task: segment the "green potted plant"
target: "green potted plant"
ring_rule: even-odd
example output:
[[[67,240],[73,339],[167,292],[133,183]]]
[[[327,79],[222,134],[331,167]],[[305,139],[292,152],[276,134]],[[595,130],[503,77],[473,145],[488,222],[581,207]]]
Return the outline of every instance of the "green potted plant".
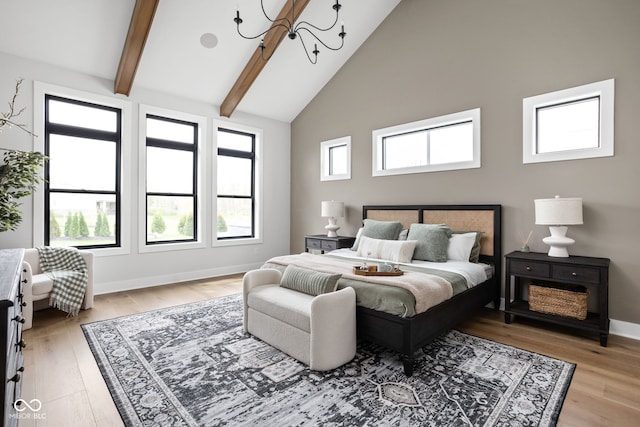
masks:
[[[0,165],[0,232],[16,230],[22,219],[22,213],[20,209],[21,199],[30,195],[36,190],[38,184],[43,181],[40,170],[46,158],[43,153],[8,149],[0,147],[3,154],[3,161]],[[16,83],[14,95],[9,103],[9,111],[0,114],[0,133],[9,128],[16,127],[34,136],[32,132],[28,130],[24,124],[16,123],[15,120],[25,109],[16,110],[15,105],[22,79],[18,79]]]

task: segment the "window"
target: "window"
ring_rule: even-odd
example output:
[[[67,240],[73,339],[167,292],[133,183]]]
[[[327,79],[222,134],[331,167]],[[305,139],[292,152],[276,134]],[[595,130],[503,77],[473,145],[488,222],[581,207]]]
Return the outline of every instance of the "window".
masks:
[[[121,190],[120,185],[121,163],[122,109],[46,94],[44,98],[44,150],[49,159],[45,164],[44,227],[44,244],[52,246],[68,246],[91,248],[120,247],[121,230]]]
[[[198,124],[191,122],[149,114],[145,114],[146,142],[146,210],[146,245],[180,242],[196,241],[198,234],[198,197],[197,193],[198,183]]]
[[[533,163],[609,156],[613,156],[613,125],[614,79],[604,81],[523,99],[523,163]]]
[[[216,232],[217,240],[244,239],[256,237],[256,134],[254,133],[219,127],[217,131],[217,204]]]
[[[321,142],[321,181],[351,179],[351,136]]]
[[[480,167],[480,109],[466,111],[373,131],[373,176],[379,176],[474,168]]]

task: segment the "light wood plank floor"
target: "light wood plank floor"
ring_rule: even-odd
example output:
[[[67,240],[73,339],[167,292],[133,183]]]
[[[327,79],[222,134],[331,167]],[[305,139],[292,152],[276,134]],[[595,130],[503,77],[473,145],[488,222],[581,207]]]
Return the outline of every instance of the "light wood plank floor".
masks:
[[[32,399],[38,399],[43,403],[37,419],[32,415],[20,420],[20,426],[119,426],[123,424],[80,328],[81,324],[241,292],[241,275],[96,296],[94,308],[81,312],[77,318],[66,318],[64,313],[52,309],[36,312],[32,329],[23,333],[26,341],[23,398],[28,402]],[[560,416],[559,426],[640,426],[640,342],[610,335],[608,348],[600,347],[596,336],[580,336],[571,331],[518,319],[510,325],[504,324],[502,312],[487,309],[460,325],[458,329],[477,336],[576,363],[577,367]]]

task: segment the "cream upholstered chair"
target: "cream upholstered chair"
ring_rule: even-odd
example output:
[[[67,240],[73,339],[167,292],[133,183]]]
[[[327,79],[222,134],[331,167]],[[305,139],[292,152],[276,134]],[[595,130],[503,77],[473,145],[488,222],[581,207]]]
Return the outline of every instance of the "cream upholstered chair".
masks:
[[[282,275],[280,271],[275,269],[261,269],[247,272],[243,279],[244,320],[243,330],[257,337],[307,365],[314,370],[323,371],[336,368],[352,360],[356,352],[356,337],[355,290],[350,287],[315,296],[280,286]]]
[[[24,275],[23,280],[23,300],[26,305],[23,308],[23,315],[25,322],[23,325],[24,330],[32,328],[33,312],[36,310],[48,307],[48,302],[53,283],[51,279],[42,271],[38,250],[34,248],[30,248],[25,250],[23,266],[23,271]],[[93,253],[81,250],[79,252],[85,261],[88,272],[88,281],[84,299],[81,308],[86,309],[93,307]]]

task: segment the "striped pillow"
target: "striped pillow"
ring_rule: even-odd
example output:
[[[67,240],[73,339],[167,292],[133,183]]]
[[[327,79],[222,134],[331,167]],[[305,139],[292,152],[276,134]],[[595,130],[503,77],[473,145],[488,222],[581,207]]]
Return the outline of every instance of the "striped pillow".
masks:
[[[325,293],[334,292],[337,287],[337,282],[340,278],[342,274],[329,274],[315,271],[299,267],[292,265],[288,265],[283,274],[280,285],[282,287],[315,296]]]
[[[356,254],[361,257],[380,259],[388,261],[406,263],[411,262],[416,246],[416,240],[410,240],[401,241],[397,240],[389,240],[375,239],[364,236],[361,236],[360,243]]]

